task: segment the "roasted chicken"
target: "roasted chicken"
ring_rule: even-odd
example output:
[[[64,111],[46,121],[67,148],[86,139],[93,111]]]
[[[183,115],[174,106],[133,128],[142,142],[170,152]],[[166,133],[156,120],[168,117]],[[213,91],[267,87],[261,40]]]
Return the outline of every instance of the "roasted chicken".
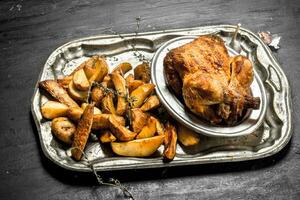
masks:
[[[245,56],[240,56],[230,57],[225,46],[223,41],[220,37],[211,35],[201,36],[189,43],[169,51],[164,60],[164,70],[168,84],[179,98],[182,98],[186,106],[194,113],[204,119],[213,124],[225,124],[232,125],[237,123],[249,108],[258,109],[260,104],[260,99],[251,95],[250,86],[253,80],[253,68],[251,63]]]

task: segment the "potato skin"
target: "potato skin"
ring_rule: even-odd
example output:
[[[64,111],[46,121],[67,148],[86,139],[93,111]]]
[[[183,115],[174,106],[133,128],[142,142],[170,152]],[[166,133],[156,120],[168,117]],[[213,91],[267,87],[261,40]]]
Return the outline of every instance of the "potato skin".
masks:
[[[136,109],[131,109],[130,112],[131,123],[131,127],[134,132],[139,133],[147,122],[149,115],[146,113],[142,112],[139,108],[134,108]]]
[[[68,118],[64,117],[53,118],[51,125],[51,128],[53,135],[61,141],[67,144],[72,144],[73,138],[73,136],[76,131],[76,127]]]
[[[128,81],[127,85],[129,93],[130,93],[136,89],[140,86],[146,83],[142,82],[144,81],[138,80],[133,80],[129,82]]]
[[[112,73],[111,76],[111,78],[114,84],[116,90],[118,94],[117,99],[116,114],[121,116],[125,114],[128,104],[126,100],[127,93],[126,82],[124,78],[124,77],[117,73]]]
[[[76,132],[74,134],[74,139],[72,144],[72,148],[73,148],[71,152],[74,159],[78,161],[80,160],[82,156],[82,152],[83,152],[87,142],[91,129],[93,121],[93,116],[94,104],[89,104],[85,109],[80,120],[79,121]]]
[[[176,154],[177,136],[177,131],[175,126],[169,122],[167,122],[165,129],[165,138],[164,140],[165,148],[163,153],[165,161],[169,161],[173,160]]]
[[[150,79],[150,68],[148,63],[144,62],[143,63],[137,66],[136,67],[134,70],[134,78],[137,80],[141,80],[146,83],[149,83]]]
[[[115,119],[120,125],[125,126],[125,119],[121,116],[119,116],[111,114],[94,114],[92,129],[94,130],[103,129],[108,129],[110,127],[109,118],[109,117],[113,115]]]
[[[105,59],[102,57],[97,56],[93,56],[92,58],[94,61],[95,72],[94,73],[89,79],[90,84],[91,83],[95,81],[96,82],[101,82],[107,74],[109,69]]]
[[[136,137],[136,139],[140,139],[145,138],[153,137],[157,130],[156,127],[156,119],[154,117],[150,116],[147,121],[147,123],[142,129]]]
[[[113,142],[117,139],[116,138],[111,132],[112,131],[106,130],[105,130],[101,132],[100,135],[99,139],[101,143],[108,143]]]
[[[116,114],[116,111],[114,105],[113,99],[114,95],[111,93],[107,93],[109,94],[106,94],[102,100],[101,105],[102,113],[111,114]]]
[[[77,103],[72,99],[64,89],[64,88],[59,85],[55,80],[44,80],[39,83],[39,86],[44,89],[53,97],[60,102],[68,106],[69,107],[79,107]]]
[[[155,109],[160,106],[160,102],[158,97],[155,95],[153,95],[149,97],[142,106],[141,109],[144,112],[154,109]]]
[[[95,88],[94,86],[91,92],[91,100],[96,103],[97,108],[98,107],[101,107],[101,103],[103,98],[105,95],[104,90],[99,87],[96,86]]]
[[[138,88],[133,91],[130,95],[131,107],[133,108],[137,108],[141,106],[146,98],[151,94],[155,87],[155,85],[153,84],[145,84],[138,87]]]
[[[127,62],[122,62],[124,63],[120,63],[112,72],[114,73],[115,72],[121,75],[123,75],[132,69],[132,65],[131,64]]]
[[[111,131],[116,138],[121,141],[129,141],[134,139],[137,134],[131,131],[124,126],[119,123],[116,119],[114,115],[111,115],[109,118],[110,127],[109,127]]]

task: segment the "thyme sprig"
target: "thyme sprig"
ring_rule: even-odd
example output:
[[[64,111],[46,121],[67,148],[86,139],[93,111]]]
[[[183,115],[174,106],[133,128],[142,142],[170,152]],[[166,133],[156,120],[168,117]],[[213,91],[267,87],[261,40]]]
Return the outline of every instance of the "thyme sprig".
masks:
[[[80,151],[82,153],[83,157],[87,163],[88,164],[83,163],[86,167],[90,168],[93,173],[95,176],[99,185],[103,185],[116,187],[122,190],[124,197],[134,200],[134,198],[130,191],[123,185],[121,183],[118,179],[113,178],[109,178],[109,180],[108,181],[104,181],[104,180],[100,175],[95,169],[95,168],[94,164],[90,161],[85,153],[80,148],[76,147],[72,147],[69,149],[70,153],[73,149],[76,149]]]
[[[140,23],[142,20],[143,19],[139,16],[140,17],[136,17],[136,25],[135,38],[134,38],[131,40],[125,40],[125,38],[122,34],[115,31],[111,28],[112,29],[108,29],[112,34],[117,35],[128,45],[131,47],[134,52],[134,55],[139,61],[144,62],[150,63],[150,60],[146,58],[146,56],[139,51],[137,50],[136,45],[136,38],[138,35],[140,28]]]
[[[96,82],[93,82],[92,86],[98,87],[103,90],[103,91],[106,96],[109,92],[110,93],[114,95],[119,97],[123,97],[126,101],[128,104],[129,108],[132,108],[135,101],[136,103],[137,99],[137,98],[133,96],[130,97],[128,94],[128,92],[125,93],[127,94],[123,94],[119,91],[115,90],[111,88],[109,88],[100,83]]]

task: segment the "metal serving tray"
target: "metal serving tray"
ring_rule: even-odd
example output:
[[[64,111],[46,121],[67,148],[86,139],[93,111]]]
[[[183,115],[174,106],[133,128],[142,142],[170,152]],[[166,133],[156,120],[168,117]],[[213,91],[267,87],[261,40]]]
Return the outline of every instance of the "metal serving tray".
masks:
[[[172,166],[200,164],[208,163],[229,162],[257,159],[269,156],[278,152],[287,144],[291,137],[291,101],[289,84],[285,75],[278,63],[273,56],[269,48],[261,41],[257,35],[247,29],[241,28],[237,39],[241,44],[242,50],[241,54],[247,56],[253,63],[256,71],[263,82],[266,92],[268,105],[264,121],[258,129],[249,135],[245,136],[227,138],[221,137],[210,137],[201,135],[201,140],[199,144],[190,148],[182,147],[179,143],[177,147],[176,157],[169,163],[164,163],[161,156],[163,147],[158,150],[156,154],[149,158],[136,158],[120,157],[113,154],[109,146],[101,145],[96,141],[89,141],[85,151],[88,158],[94,165],[95,170],[101,171],[146,168],[154,168]],[[78,65],[89,57],[96,54],[102,55],[106,55],[109,66],[113,68],[119,63],[126,61],[135,66],[144,59],[150,60],[157,49],[163,44],[171,39],[182,36],[190,35],[217,34],[228,44],[235,29],[235,26],[227,25],[218,25],[216,26],[209,26],[162,31],[134,34],[114,35],[103,35],[76,40],[68,43],[56,49],[47,60],[38,79],[38,82],[47,79],[54,79],[68,74]],[[32,101],[31,109],[37,127],[42,149],[45,155],[55,163],[64,168],[76,171],[91,171],[85,160],[77,162],[69,158],[67,151],[68,147],[60,143],[51,135],[50,122],[43,119],[40,110],[40,106],[47,101],[47,97],[42,94],[36,85]]]

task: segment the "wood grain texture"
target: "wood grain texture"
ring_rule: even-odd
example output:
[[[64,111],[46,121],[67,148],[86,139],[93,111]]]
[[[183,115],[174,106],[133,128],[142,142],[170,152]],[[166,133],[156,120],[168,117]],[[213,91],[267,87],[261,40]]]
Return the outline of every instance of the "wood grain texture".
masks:
[[[300,77],[299,57],[300,53],[299,45],[300,4],[298,0],[274,0],[266,1],[260,0],[246,1],[230,0],[226,1],[218,0],[167,1],[163,0],[149,1],[141,0],[119,1],[114,0],[108,1],[91,0],[79,1],[62,1],[54,0],[46,1],[22,0],[14,1],[8,0],[0,2],[0,89],[1,93],[0,104],[1,115],[0,120],[0,199],[122,199],[122,193],[114,187],[98,187],[94,177],[89,174],[79,174],[66,171],[53,164],[44,156],[40,148],[36,129],[30,113],[30,100],[39,74],[47,57],[57,47],[73,39],[104,33],[108,33],[109,27],[118,32],[135,32],[135,17],[142,16],[141,30],[146,31],[188,27],[212,24],[234,24],[241,22],[244,28],[248,28],[255,32],[262,30],[282,35],[281,49],[274,53],[290,81],[293,95],[293,127],[294,135],[289,145],[276,155],[265,159],[248,162],[171,168],[167,169],[135,170],[123,172],[103,173],[104,177],[118,177],[137,199],[299,199],[300,193]]]

